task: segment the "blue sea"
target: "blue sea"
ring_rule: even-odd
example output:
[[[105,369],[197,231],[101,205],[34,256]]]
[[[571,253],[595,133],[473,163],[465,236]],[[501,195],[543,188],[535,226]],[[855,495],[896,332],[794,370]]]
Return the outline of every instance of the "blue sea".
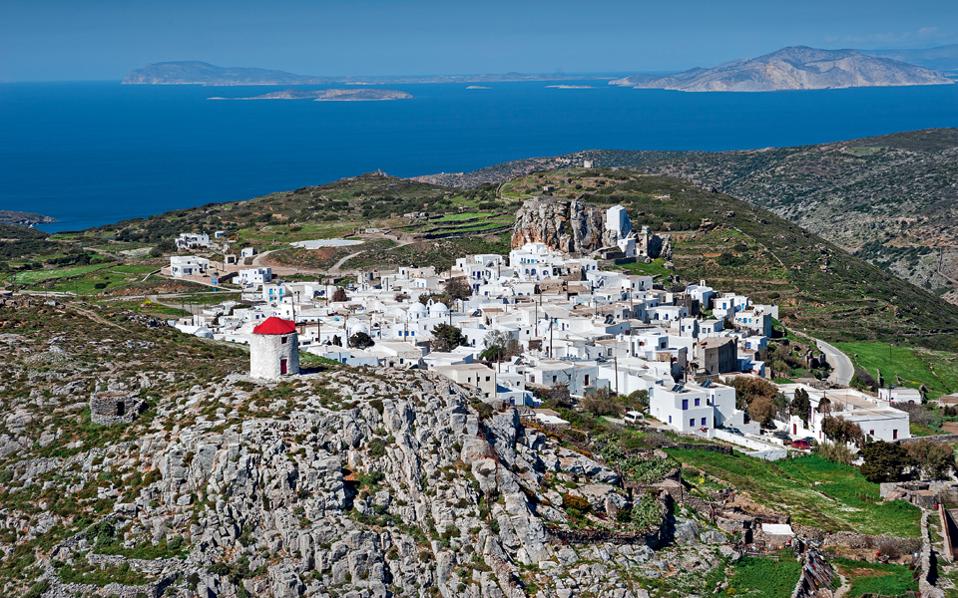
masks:
[[[553,89],[548,82],[490,83],[490,89],[469,90],[462,84],[408,84],[387,86],[413,93],[413,100],[387,102],[209,101],[210,96],[248,97],[279,89],[266,87],[124,86],[116,82],[0,84],[0,209],[37,211],[58,218],[47,230],[71,230],[213,202],[248,198],[261,194],[325,182],[378,169],[400,176],[471,170],[502,161],[594,148],[722,150],[817,143],[921,128],[958,126],[958,85],[945,86],[764,93],[689,93],[618,88],[594,81],[560,83],[592,85],[592,89]]]

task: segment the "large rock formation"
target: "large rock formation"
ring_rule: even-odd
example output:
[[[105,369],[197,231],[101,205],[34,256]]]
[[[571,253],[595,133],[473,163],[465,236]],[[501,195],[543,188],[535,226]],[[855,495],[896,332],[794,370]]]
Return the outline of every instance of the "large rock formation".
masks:
[[[516,214],[516,220],[513,230],[512,247],[517,248],[526,243],[535,242],[545,243],[550,248],[572,254],[588,254],[601,248],[604,243],[604,211],[600,208],[588,206],[580,199],[571,199],[544,197],[538,197],[526,201]]]
[[[653,549],[668,541],[668,495],[654,488],[631,490],[608,464],[563,446],[545,432],[523,424],[515,408],[482,403],[477,393],[430,372],[338,368],[279,381],[254,380],[234,372],[246,370],[242,351],[183,336],[170,329],[149,329],[122,316],[28,299],[13,308],[0,305],[0,346],[7,358],[0,363],[0,459],[5,476],[0,487],[9,499],[0,510],[0,555],[28,554],[32,564],[0,575],[0,594],[54,597],[86,595],[234,598],[241,596],[427,596],[497,598],[593,595],[625,597],[648,596],[638,580],[660,577],[677,565],[701,576],[718,560],[720,547],[689,542],[668,558],[656,558]],[[91,426],[86,409],[89,389],[108,367],[118,385],[149,399],[149,410],[124,426]],[[57,322],[38,331],[36,322]]]

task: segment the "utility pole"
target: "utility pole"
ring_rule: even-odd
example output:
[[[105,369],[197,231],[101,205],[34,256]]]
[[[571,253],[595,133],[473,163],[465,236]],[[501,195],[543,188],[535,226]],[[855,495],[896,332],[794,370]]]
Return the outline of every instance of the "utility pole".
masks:
[[[553,357],[553,338],[554,320],[550,317],[549,329],[550,331],[549,355],[549,359]]]
[[[617,353],[614,357],[614,361],[615,383],[615,391],[616,395],[619,395],[619,383],[617,363]]]

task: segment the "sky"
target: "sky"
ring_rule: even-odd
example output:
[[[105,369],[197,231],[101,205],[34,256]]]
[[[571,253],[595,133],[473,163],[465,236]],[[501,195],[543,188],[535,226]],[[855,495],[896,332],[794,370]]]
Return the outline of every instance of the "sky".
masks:
[[[621,72],[677,70],[759,55],[790,44],[829,48],[920,48],[958,42],[958,2],[951,0],[788,0],[654,0],[418,0],[0,0],[0,81],[116,80],[132,69],[155,61],[201,60],[224,66],[257,66],[313,75],[398,75],[524,72]]]

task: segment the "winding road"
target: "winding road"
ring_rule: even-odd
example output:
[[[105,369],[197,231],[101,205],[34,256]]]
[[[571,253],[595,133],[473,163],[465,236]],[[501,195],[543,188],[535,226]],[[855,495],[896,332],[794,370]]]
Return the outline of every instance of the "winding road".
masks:
[[[818,347],[826,356],[826,360],[832,366],[832,371],[829,377],[829,381],[837,384],[846,386],[849,385],[854,374],[854,365],[847,355],[832,345],[819,339],[815,339]]]
[[[828,381],[834,384],[845,386],[849,386],[855,371],[854,366],[849,357],[836,347],[826,342],[794,329],[790,331],[799,336],[815,342],[819,350],[825,354],[826,360],[832,368],[832,372],[829,376]]]

